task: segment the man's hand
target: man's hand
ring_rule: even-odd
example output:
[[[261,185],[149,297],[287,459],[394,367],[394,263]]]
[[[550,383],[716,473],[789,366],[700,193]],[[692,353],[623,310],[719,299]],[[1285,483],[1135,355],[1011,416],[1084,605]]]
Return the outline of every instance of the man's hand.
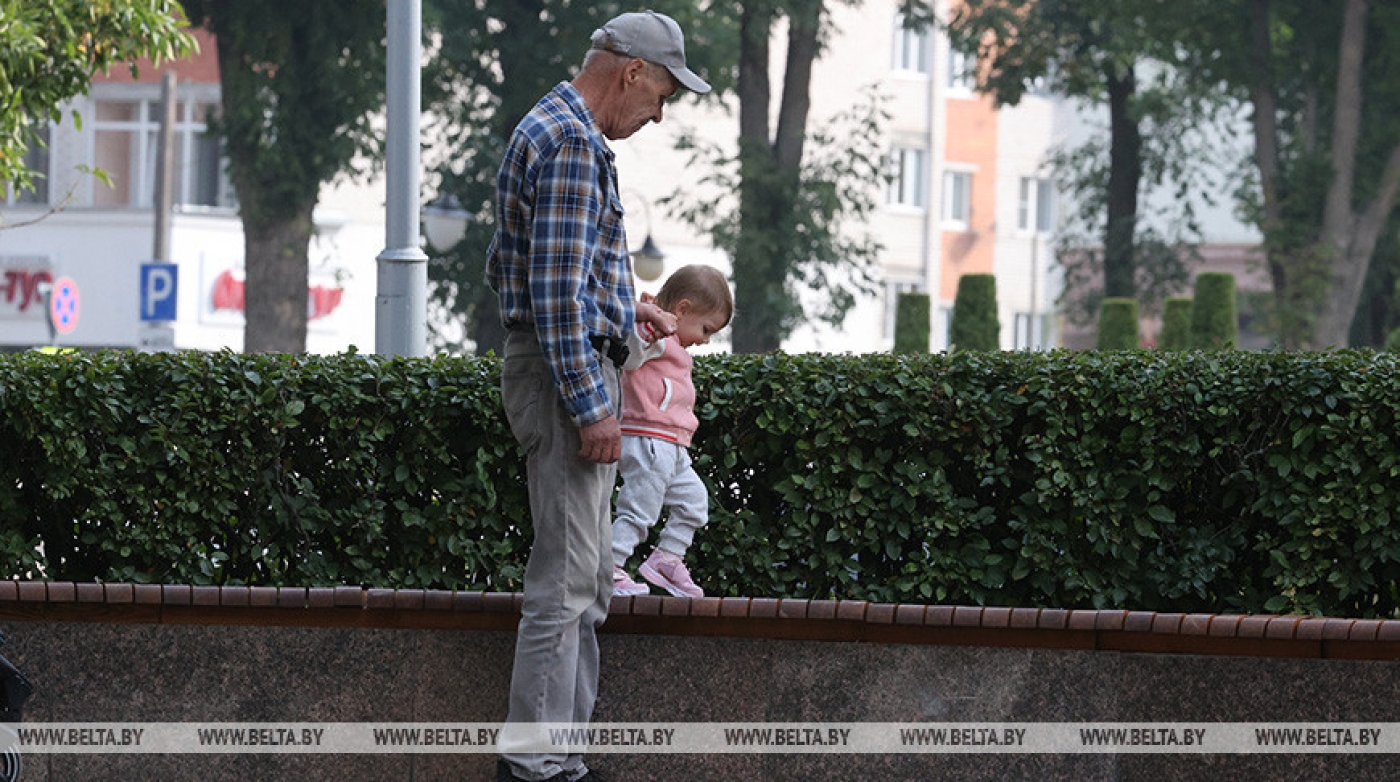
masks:
[[[581,428],[580,433],[582,445],[578,456],[596,463],[605,464],[615,463],[620,459],[621,445],[620,424],[614,416],[610,415],[600,421]]]
[[[640,323],[649,323],[658,332],[662,335],[669,335],[675,332],[678,325],[677,319],[675,315],[662,309],[654,304],[650,294],[643,293],[641,302],[635,306],[636,320]]]

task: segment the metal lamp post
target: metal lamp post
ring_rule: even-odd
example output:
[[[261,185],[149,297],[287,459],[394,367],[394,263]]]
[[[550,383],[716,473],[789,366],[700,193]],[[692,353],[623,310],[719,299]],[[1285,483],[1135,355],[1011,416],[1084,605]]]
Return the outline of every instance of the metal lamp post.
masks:
[[[387,62],[386,247],[376,258],[378,265],[375,332],[375,352],[379,355],[421,357],[427,353],[427,256],[419,246],[420,129],[421,87],[421,0],[395,0],[387,4]]]

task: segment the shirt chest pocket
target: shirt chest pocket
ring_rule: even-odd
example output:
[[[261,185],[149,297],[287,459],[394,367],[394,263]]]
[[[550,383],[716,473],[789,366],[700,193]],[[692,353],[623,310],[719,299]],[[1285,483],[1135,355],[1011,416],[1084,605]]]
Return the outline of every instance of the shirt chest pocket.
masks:
[[[600,212],[598,226],[598,232],[600,239],[600,244],[605,247],[623,246],[624,238],[624,224],[625,210],[619,198],[614,194],[609,196]]]

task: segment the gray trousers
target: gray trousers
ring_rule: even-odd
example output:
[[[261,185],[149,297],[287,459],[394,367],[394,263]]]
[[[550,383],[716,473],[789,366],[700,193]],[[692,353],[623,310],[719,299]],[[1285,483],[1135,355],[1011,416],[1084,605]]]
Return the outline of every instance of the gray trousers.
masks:
[[[537,735],[525,725],[545,723],[585,726],[590,720],[597,694],[599,659],[596,631],[606,618],[611,600],[610,507],[617,466],[596,464],[578,456],[581,442],[578,430],[562,404],[533,332],[512,331],[507,335],[501,385],[503,402],[512,432],[527,454],[527,474],[534,538],[524,578],[524,602],[518,630],[507,721],[500,740],[501,755],[523,779],[545,779],[563,771],[572,780],[586,772],[581,753],[536,753],[528,751],[528,736]],[[618,373],[605,370],[610,398],[619,400]]]

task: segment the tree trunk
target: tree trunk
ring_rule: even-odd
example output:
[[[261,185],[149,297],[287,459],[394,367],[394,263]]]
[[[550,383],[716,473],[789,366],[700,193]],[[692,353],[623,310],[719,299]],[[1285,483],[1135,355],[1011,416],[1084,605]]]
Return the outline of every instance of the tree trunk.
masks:
[[[284,219],[255,223],[245,220],[245,308],[244,353],[278,352],[299,353],[306,350],[308,295],[308,252],[312,229],[312,212],[314,204],[309,205]]]
[[[740,104],[740,232],[734,265],[737,316],[734,325],[733,348],[736,353],[759,353],[777,350],[790,328],[795,305],[787,282],[792,273],[793,213],[801,180],[802,157],[809,111],[812,67],[819,50],[819,34],[823,3],[797,3],[789,12],[788,43],[776,130],[770,139],[771,88],[768,71],[773,14],[759,3],[746,3],[741,18],[741,47],[738,89]]]
[[[1343,17],[1331,155],[1333,178],[1328,190],[1320,241],[1322,250],[1331,260],[1331,291],[1323,300],[1313,344],[1317,348],[1346,347],[1349,343],[1350,328],[1380,231],[1384,228],[1393,207],[1400,178],[1400,147],[1392,151],[1378,192],[1362,214],[1354,213],[1355,170],[1363,101],[1361,83],[1370,0],[1348,0]]]
[[[1136,272],[1134,241],[1141,173],[1141,152],[1142,142],[1138,121],[1133,117],[1131,103],[1135,90],[1135,76],[1131,67],[1123,74],[1109,73],[1107,79],[1110,115],[1110,172],[1109,176],[1104,266],[1105,278],[1105,296],[1112,298],[1136,298]]]
[[[1282,215],[1277,109],[1272,70],[1271,13],[1269,0],[1253,0],[1250,9],[1250,47],[1252,127],[1255,144],[1254,163],[1259,173],[1262,204],[1262,223],[1260,227],[1265,239],[1266,264],[1275,295],[1276,309],[1282,315],[1294,311],[1285,303],[1289,294],[1290,277],[1285,259],[1287,250],[1271,240],[1278,234],[1282,221]],[[1291,325],[1292,318],[1279,317],[1279,336],[1281,347],[1295,349],[1301,345],[1301,337]]]
[[[755,8],[759,3],[745,3],[741,12],[740,29],[740,61],[737,86],[739,100],[740,228],[733,264],[737,314],[733,335],[733,350],[737,353],[766,352],[777,348],[778,312],[774,306],[771,272],[775,251],[772,234],[771,193],[776,176],[776,168],[769,140],[771,91],[768,72],[773,14],[766,8]]]

